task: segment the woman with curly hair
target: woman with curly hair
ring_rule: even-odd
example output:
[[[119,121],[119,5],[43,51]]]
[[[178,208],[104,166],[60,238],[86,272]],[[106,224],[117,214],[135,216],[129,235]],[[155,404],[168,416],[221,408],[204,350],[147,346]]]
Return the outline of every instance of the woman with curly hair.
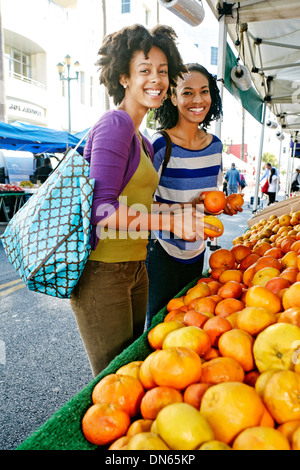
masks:
[[[116,107],[104,113],[91,131],[83,154],[90,164],[90,177],[95,179],[91,221],[92,225],[92,251],[82,275],[72,294],[71,304],[92,369],[95,376],[107,366],[109,362],[143,332],[147,307],[148,279],[144,261],[146,257],[149,229],[164,230],[171,224],[171,230],[180,237],[184,231],[186,239],[195,239],[196,227],[194,213],[189,214],[183,226],[181,215],[150,214],[154,195],[159,179],[153,164],[153,149],[149,141],[138,130],[149,108],[160,108],[163,99],[186,69],[176,46],[176,35],[172,28],[160,25],[150,31],[141,25],[133,25],[106,37],[99,51],[100,83],[104,84]]]
[[[161,174],[167,146],[165,138],[158,131],[153,138],[154,156],[154,165],[160,176],[160,180],[154,198],[158,203],[189,203],[196,204],[202,202],[199,196],[202,191],[217,189],[222,182],[222,143],[219,138],[207,131],[212,121],[219,119],[222,114],[222,103],[216,80],[204,67],[198,64],[188,64],[183,79],[179,79],[177,87],[172,88],[171,97],[165,100],[162,106],[154,112],[160,128],[166,131],[172,143],[171,157],[165,171]],[[149,279],[149,291],[146,328],[150,327],[153,316],[166,305],[168,301],[176,295],[194,279],[202,275],[205,246],[203,238],[192,242],[181,240],[175,237],[167,239],[161,231],[153,231],[150,238],[146,263]],[[227,208],[224,212],[233,215]]]

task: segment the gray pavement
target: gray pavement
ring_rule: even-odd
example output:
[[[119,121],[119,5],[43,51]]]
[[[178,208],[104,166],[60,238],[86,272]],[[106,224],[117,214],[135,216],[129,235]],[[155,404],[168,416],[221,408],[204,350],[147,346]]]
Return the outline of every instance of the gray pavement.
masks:
[[[0,450],[13,450],[73,396],[88,384],[93,378],[89,365],[68,300],[57,299],[30,291],[19,282],[19,277],[7,260],[1,242],[0,245],[0,406]],[[247,229],[247,220],[252,216],[252,209],[249,205],[251,193],[245,193],[244,211],[232,217],[221,215],[225,229],[224,234],[218,240],[218,244],[224,248],[231,248],[233,239]],[[208,248],[205,259],[206,268],[210,252]]]

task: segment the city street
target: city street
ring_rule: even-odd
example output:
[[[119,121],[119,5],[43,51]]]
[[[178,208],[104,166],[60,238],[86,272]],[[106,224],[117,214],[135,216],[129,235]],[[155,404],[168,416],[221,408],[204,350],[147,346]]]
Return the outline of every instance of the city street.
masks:
[[[1,242],[0,245],[0,402],[0,450],[13,450],[27,437],[49,418],[52,414],[85,386],[93,378],[68,300],[57,299],[29,291],[24,285],[6,258]],[[218,240],[218,244],[224,248],[231,248],[233,239],[247,229],[247,220],[252,216],[252,208],[249,204],[251,194],[249,188],[246,192],[244,211],[233,217],[221,216],[225,229],[224,234]],[[208,248],[205,260],[206,268],[210,252]]]

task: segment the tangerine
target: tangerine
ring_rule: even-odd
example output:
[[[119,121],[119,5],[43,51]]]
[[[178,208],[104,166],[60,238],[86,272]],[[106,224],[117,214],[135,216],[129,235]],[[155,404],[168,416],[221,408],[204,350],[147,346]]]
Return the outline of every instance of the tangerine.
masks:
[[[118,406],[110,403],[97,403],[90,406],[84,415],[82,421],[82,430],[85,437],[88,441],[96,445],[106,445],[111,443],[125,434],[130,424],[130,418],[128,414]]]

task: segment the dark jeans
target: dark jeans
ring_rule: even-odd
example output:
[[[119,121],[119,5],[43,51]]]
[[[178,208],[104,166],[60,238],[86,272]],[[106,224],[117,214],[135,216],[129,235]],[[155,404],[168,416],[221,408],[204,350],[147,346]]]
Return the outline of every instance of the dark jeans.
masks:
[[[111,361],[143,333],[147,306],[148,286],[148,277],[144,261],[135,261],[115,263],[107,263],[95,261],[88,261],[81,277],[71,296],[70,303],[76,319],[80,334],[88,356],[94,376],[98,375]]]
[[[166,253],[157,240],[149,240],[146,264],[149,280],[149,285],[148,304],[146,320],[146,330],[150,327],[153,317],[173,298],[184,288],[195,279],[202,276],[204,256],[195,262],[190,264],[185,264],[177,261]]]
[[[269,205],[275,202],[276,192],[268,192],[269,201],[268,205]]]

